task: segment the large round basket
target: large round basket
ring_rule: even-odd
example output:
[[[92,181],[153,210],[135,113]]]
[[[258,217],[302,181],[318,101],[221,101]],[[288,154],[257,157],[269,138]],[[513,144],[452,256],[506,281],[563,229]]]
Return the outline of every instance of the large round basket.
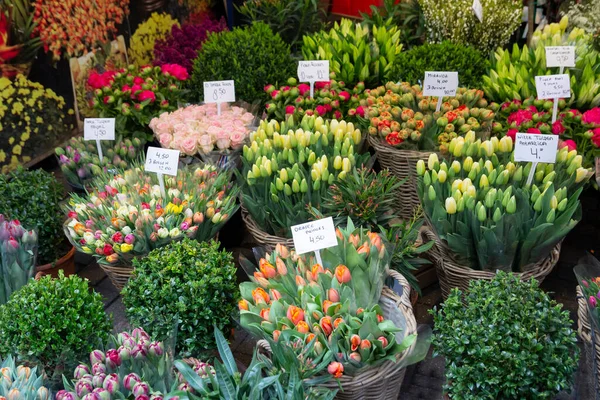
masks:
[[[423,231],[426,239],[435,241],[435,245],[427,252],[435,265],[443,297],[446,299],[450,293],[451,289],[458,288],[464,293],[468,292],[469,284],[470,280],[491,280],[496,276],[496,272],[475,270],[461,265],[454,261],[452,254],[445,244],[441,242],[435,233],[428,229]],[[514,273],[523,281],[535,278],[540,284],[544,279],[551,272],[557,263],[560,255],[561,243],[559,242],[546,258],[538,262],[525,272],[521,273]]]
[[[363,369],[354,375],[344,375],[338,380],[331,380],[319,386],[334,390],[339,389],[335,398],[341,400],[382,400],[397,399],[406,371],[403,360],[409,357],[415,346],[416,342],[397,357],[395,362],[388,360],[375,366]],[[404,277],[396,271],[388,270],[387,274],[401,284],[403,291],[401,297],[388,287],[384,287],[379,303],[382,309],[385,318],[393,321],[396,326],[403,328],[402,335],[416,334],[417,326],[410,300],[411,287]],[[257,343],[260,349],[270,352],[268,342],[261,340]]]
[[[99,264],[101,268],[106,274],[115,287],[120,291],[122,290],[127,283],[129,279],[133,274],[134,268],[131,266],[110,266]]]
[[[269,250],[274,249],[277,244],[282,244],[286,246],[291,249],[294,247],[292,239],[289,239],[271,235],[263,231],[254,220],[246,209],[242,206],[242,218],[248,230],[253,238],[255,242],[263,246]]]
[[[376,137],[369,135],[368,138],[369,144],[374,148],[381,167],[388,169],[393,175],[402,180],[407,179],[404,183],[398,190],[396,195],[397,201],[397,208],[402,218],[412,218],[416,208],[420,207],[420,201],[417,192],[417,184],[416,163],[421,159],[427,160],[429,156],[432,152],[397,149],[383,143]]]
[[[588,344],[593,347],[594,356],[597,370],[596,379],[600,381],[600,332],[596,331],[595,333],[596,339],[595,347],[592,340],[591,322],[589,318],[587,302],[582,290],[580,286],[576,286],[576,290],[578,306],[577,315],[578,333],[581,339]],[[599,388],[600,386],[600,382],[598,382]]]

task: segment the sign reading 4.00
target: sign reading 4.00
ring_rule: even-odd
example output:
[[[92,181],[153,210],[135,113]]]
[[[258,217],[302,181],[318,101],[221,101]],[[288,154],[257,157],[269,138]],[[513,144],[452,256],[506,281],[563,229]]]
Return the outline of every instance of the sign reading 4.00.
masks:
[[[233,80],[228,80],[226,81],[216,81],[204,82],[204,103],[227,103],[236,101],[235,92],[235,84]]]

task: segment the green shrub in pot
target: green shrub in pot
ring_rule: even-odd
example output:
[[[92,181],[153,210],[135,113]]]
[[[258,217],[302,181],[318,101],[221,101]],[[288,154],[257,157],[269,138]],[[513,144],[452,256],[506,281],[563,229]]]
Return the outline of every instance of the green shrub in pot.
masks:
[[[105,341],[112,327],[110,319],[104,311],[102,295],[89,290],[88,281],[73,275],[65,278],[63,271],[59,271],[59,279],[54,279],[47,275],[38,280],[34,280],[14,293],[6,304],[0,307],[0,356],[15,354],[24,362],[40,367],[54,385],[63,373],[70,370],[97,345]]]
[[[435,353],[446,358],[446,380],[445,390],[451,399],[553,399],[560,390],[570,389],[573,383],[573,375],[577,367],[578,353],[577,340],[568,312],[541,290],[534,279],[523,283],[514,275],[500,271],[493,280],[475,280],[470,282],[469,293],[463,298],[459,289],[454,289],[441,308],[430,311],[434,317],[434,339]]]
[[[7,219],[16,219],[29,229],[35,229],[38,234],[38,265],[52,263],[66,254],[69,248],[62,227],[63,222],[61,218],[62,212],[59,204],[63,195],[63,188],[52,174],[40,169],[36,170],[27,170],[20,168],[7,175],[0,175],[0,213],[5,215]]]
[[[214,348],[213,324],[224,330],[232,327],[231,314],[237,309],[238,291],[235,266],[231,253],[219,250],[219,243],[215,241],[201,243],[186,238],[179,242],[174,242],[150,252],[147,257],[133,260],[135,271],[122,293],[127,315],[132,325],[145,327],[151,336],[164,341],[172,332],[174,324],[178,316],[177,351],[185,356],[193,355],[198,356],[202,350]]]

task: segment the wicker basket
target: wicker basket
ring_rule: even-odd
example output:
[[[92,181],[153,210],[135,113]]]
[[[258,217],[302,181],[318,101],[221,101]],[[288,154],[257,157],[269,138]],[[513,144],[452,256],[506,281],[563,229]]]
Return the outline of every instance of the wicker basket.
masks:
[[[576,287],[577,300],[578,304],[577,317],[578,333],[581,339],[589,345],[594,347],[594,351],[595,363],[597,371],[595,375],[598,382],[596,387],[600,387],[600,332],[596,331],[595,335],[596,337],[596,342],[595,347],[592,342],[591,325],[589,318],[587,302],[580,286]]]
[[[99,264],[100,268],[104,271],[110,280],[113,284],[120,292],[124,287],[127,283],[129,279],[133,274],[134,268],[131,266],[110,266]]]
[[[369,144],[375,149],[377,157],[381,166],[387,169],[395,176],[402,180],[406,178],[406,182],[399,188],[396,195],[398,207],[397,208],[402,218],[412,218],[416,208],[420,207],[420,202],[417,191],[417,183],[416,164],[418,160],[422,159],[427,160],[429,156],[433,152],[422,151],[406,150],[398,149],[382,143],[379,139],[368,135]]]
[[[404,352],[397,355],[397,362],[386,361],[373,367],[364,369],[354,376],[344,375],[338,380],[332,380],[319,386],[334,390],[339,389],[335,399],[344,400],[382,400],[397,399],[407,369],[399,361],[409,357],[417,341]],[[401,319],[405,321],[407,327],[403,334],[414,334],[417,330],[417,326],[410,300],[411,287],[404,277],[396,271],[388,270],[386,274],[401,283],[403,290],[402,297],[398,295],[388,287],[383,288],[379,303],[386,318],[392,320],[397,326],[404,325],[397,321]],[[261,339],[258,343],[259,349],[270,352],[269,343]]]
[[[242,218],[248,230],[253,238],[255,242],[263,246],[269,250],[273,250],[277,244],[282,244],[286,246],[291,249],[294,249],[293,239],[289,239],[271,235],[263,231],[253,219],[247,210],[242,206]]]
[[[468,292],[469,282],[472,280],[491,280],[496,276],[495,272],[475,270],[462,266],[453,260],[452,254],[445,244],[441,242],[435,233],[428,229],[424,231],[424,236],[429,240],[435,240],[435,245],[430,249],[429,254],[436,268],[441,289],[444,300],[448,297],[452,288],[458,288],[464,293]],[[561,244],[560,241],[548,256],[531,267],[528,271],[516,274],[521,280],[526,281],[534,277],[540,284],[552,270],[557,263],[560,255]]]

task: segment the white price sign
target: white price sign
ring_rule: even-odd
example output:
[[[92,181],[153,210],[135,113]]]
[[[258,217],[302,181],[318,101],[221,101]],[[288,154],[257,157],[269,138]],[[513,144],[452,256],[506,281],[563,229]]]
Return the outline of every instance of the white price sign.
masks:
[[[315,252],[330,247],[337,246],[337,239],[334,226],[333,219],[330,217],[294,226],[291,227],[295,249],[298,255],[310,252]]]
[[[472,9],[475,15],[481,23],[482,21],[483,23],[483,8],[482,4],[480,0],[474,0],[472,5]]]
[[[541,162],[546,163],[555,163],[559,140],[559,135],[518,133],[516,135],[514,159],[518,162],[530,162],[537,163]]]
[[[439,97],[450,96],[455,96],[458,86],[458,72],[445,72],[427,71],[424,78],[423,91],[423,96],[435,96]]]
[[[537,94],[538,99],[549,99],[570,98],[571,96],[569,75],[565,74],[561,74],[559,75],[554,75],[536,76],[535,79]]]
[[[329,81],[329,60],[314,60],[312,61],[299,61],[297,72],[298,76],[300,82],[316,82]]]
[[[147,153],[145,165],[145,172],[153,172],[159,174],[164,174],[174,176],[178,175],[177,174],[180,153],[178,150],[166,149],[154,147],[149,147]]]
[[[235,84],[233,80],[228,80],[226,81],[216,81],[204,82],[204,103],[227,103],[236,101],[235,92]]]
[[[84,140],[115,140],[115,118],[86,118],[84,121]]]
[[[575,67],[575,46],[545,46],[546,59],[546,63],[548,68],[553,67],[565,67],[570,68]]]

